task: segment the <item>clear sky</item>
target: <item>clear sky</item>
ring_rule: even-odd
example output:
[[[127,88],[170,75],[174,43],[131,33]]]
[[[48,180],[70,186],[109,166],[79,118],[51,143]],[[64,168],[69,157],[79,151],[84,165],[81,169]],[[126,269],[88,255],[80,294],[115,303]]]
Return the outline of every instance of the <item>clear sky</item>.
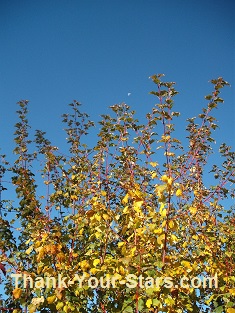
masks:
[[[201,108],[207,104],[203,97],[212,91],[209,80],[221,76],[231,84],[231,88],[226,87],[221,93],[226,102],[215,112],[221,126],[216,135],[218,144],[225,141],[235,147],[235,2],[231,0],[160,0],[37,0],[0,0],[0,107],[1,153],[11,154],[13,147],[13,134],[16,121],[16,102],[22,99],[30,99],[30,122],[34,129],[42,129],[47,131],[49,137],[56,146],[64,145],[66,135],[62,131],[63,126],[60,116],[68,111],[67,104],[75,99],[83,103],[83,110],[91,115],[91,119],[97,121],[100,114],[108,112],[108,106],[118,103],[125,102],[136,110],[140,117],[145,115],[152,107],[156,101],[149,93],[155,86],[147,77],[156,73],[165,73],[167,81],[176,81],[176,88],[180,93],[175,99],[175,110],[183,113],[179,127],[180,136],[184,137],[184,120],[199,113]]]
[[[137,110],[139,116],[146,114],[157,100],[147,93],[155,87],[148,77],[156,73],[165,73],[166,80],[177,82],[176,88],[180,93],[176,98],[176,111],[182,111],[182,122],[186,117],[195,116],[206,103],[203,97],[212,90],[208,80],[221,76],[232,84],[232,88],[224,88],[222,96],[226,102],[217,112],[221,128],[217,135],[221,142],[225,140],[230,144],[234,144],[235,126],[235,111],[234,107],[235,93],[235,60],[235,1],[201,0],[170,0],[166,1],[152,0],[82,0],[52,1],[0,0],[0,123],[2,138],[2,152],[11,147],[13,139],[13,126],[16,121],[16,102],[22,99],[30,99],[30,121],[34,129],[43,128],[56,145],[60,145],[64,138],[60,116],[68,111],[67,104],[75,99],[83,103],[83,110],[91,115],[92,120],[98,120],[100,114],[108,112],[108,106],[118,103],[125,102]]]

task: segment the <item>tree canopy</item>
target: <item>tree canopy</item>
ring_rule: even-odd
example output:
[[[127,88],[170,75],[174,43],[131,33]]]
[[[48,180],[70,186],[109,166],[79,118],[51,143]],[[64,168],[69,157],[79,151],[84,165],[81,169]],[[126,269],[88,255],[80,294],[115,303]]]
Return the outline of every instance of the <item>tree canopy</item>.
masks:
[[[5,299],[1,305],[15,313],[24,310],[28,312],[100,312],[104,313],[185,312],[235,312],[235,214],[231,204],[234,198],[235,166],[235,153],[224,143],[215,152],[213,133],[218,127],[213,111],[224,101],[220,96],[221,88],[229,84],[220,77],[211,81],[214,90],[204,98],[207,103],[198,116],[188,119],[184,144],[174,135],[175,121],[180,113],[174,110],[174,98],[177,93],[172,82],[164,82],[162,73],[151,77],[155,87],[154,95],[157,102],[146,116],[146,123],[140,123],[129,106],[124,103],[110,106],[111,115],[102,115],[99,124],[98,138],[95,145],[90,144],[87,136],[94,125],[87,114],[81,112],[81,104],[75,100],[69,105],[71,113],[62,115],[70,152],[64,153],[50,141],[42,130],[36,130],[33,139],[29,134],[30,125],[27,117],[29,106],[27,99],[18,103],[18,121],[15,126],[15,160],[12,164],[5,155],[1,155],[1,178],[8,175],[16,193],[8,200],[1,200],[0,233],[0,269],[5,288]],[[221,156],[221,165],[212,163],[210,157],[215,153]],[[1,182],[2,195],[7,185]],[[41,195],[43,184],[46,191]]]

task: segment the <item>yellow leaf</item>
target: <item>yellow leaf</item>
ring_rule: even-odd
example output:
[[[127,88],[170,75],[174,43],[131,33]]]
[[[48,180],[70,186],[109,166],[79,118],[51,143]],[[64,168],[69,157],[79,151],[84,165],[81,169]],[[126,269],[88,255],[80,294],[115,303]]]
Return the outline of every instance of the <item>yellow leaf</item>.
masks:
[[[163,234],[157,237],[157,242],[160,246],[162,244],[165,238],[165,234]]]
[[[136,251],[136,247],[133,247],[130,252],[131,256],[134,256]]]
[[[129,207],[127,205],[123,210],[123,214],[124,214],[128,213],[129,209]]]
[[[24,252],[29,255],[32,251],[33,249],[33,245],[32,245]]]
[[[177,197],[181,197],[183,193],[181,189],[177,189],[176,194]]]
[[[164,228],[165,227],[167,223],[166,224],[166,220],[165,219],[162,223],[161,227]]]
[[[129,197],[128,192],[122,200],[122,204],[124,204],[124,205],[128,203],[128,201]]]
[[[100,259],[95,259],[93,262],[94,267],[95,266],[99,264],[100,263]]]
[[[160,202],[164,202],[165,201],[164,192],[167,188],[167,185],[165,184],[163,185],[156,185],[155,190],[156,193],[158,197],[158,201]]]
[[[227,311],[227,313],[235,313],[235,309],[233,308],[228,308]]]
[[[96,238],[99,239],[103,236],[102,235],[100,232],[96,232],[95,235]]]
[[[169,223],[169,228],[172,228],[170,229],[174,228],[175,224],[173,220],[170,220]]]
[[[75,195],[71,195],[71,200],[75,200],[74,201],[78,200],[78,197]]]
[[[168,182],[168,178],[167,175],[163,175],[161,178],[162,181],[164,182]]]
[[[153,167],[155,167],[159,164],[156,162],[151,162],[149,164]]]
[[[135,201],[134,203],[134,207],[136,207],[140,208],[142,205],[144,201]]]
[[[15,288],[13,291],[13,295],[15,299],[19,299],[22,293],[22,289],[18,288]]]
[[[118,246],[119,248],[123,246],[125,243],[126,242],[118,242]]]
[[[123,267],[121,265],[119,268],[119,273],[124,276],[125,275],[125,271]]]
[[[107,192],[106,194],[106,191],[102,190],[101,193],[102,196],[106,196]]]
[[[135,197],[136,195],[138,198],[142,198],[142,194],[140,190],[136,189],[138,190],[134,190]],[[140,186],[136,187],[139,188],[139,187]]]
[[[66,313],[67,313],[69,309],[67,305],[66,304],[63,308],[63,311]]]
[[[162,228],[157,228],[159,229],[155,229],[154,232],[154,233],[158,234],[162,234],[163,230]]]
[[[193,215],[197,213],[197,208],[193,207],[190,207],[189,209],[191,213],[192,215],[193,213]]]
[[[173,182],[173,180],[171,176],[169,179],[168,177],[167,183],[170,187],[171,186]]]
[[[90,267],[88,262],[85,260],[84,260],[80,262],[80,266],[82,270],[85,270],[89,268]]]
[[[235,288],[231,288],[233,289],[229,289],[229,293],[234,296],[235,296]]]
[[[175,156],[175,153],[171,152],[165,152],[164,155],[169,156]]]
[[[63,308],[64,304],[63,302],[58,302],[56,305],[56,309],[59,310],[62,308]]]
[[[137,212],[141,212],[141,207],[143,203],[143,201],[138,201],[134,202],[134,210]]]
[[[99,270],[95,268],[91,268],[90,271],[91,274],[94,275],[98,272],[99,272]]]
[[[184,261],[184,259],[181,263],[185,268],[192,269],[191,263],[187,261]]]
[[[51,296],[47,297],[47,300],[48,304],[51,304],[55,301],[56,297],[54,294],[53,296]]]
[[[173,234],[172,233],[171,238],[173,242],[177,242],[178,240],[178,238]]]
[[[164,209],[165,205],[163,202],[160,207],[160,208],[159,212],[162,217],[166,217],[167,211],[168,210]]]
[[[154,171],[151,175],[152,179],[154,179],[157,175],[156,171],[155,173]]]
[[[168,136],[162,135],[162,137],[161,137],[163,142],[167,142],[170,138],[170,137],[171,136],[167,135]]]
[[[151,307],[152,303],[152,299],[148,299],[146,302],[146,305],[149,309]]]
[[[100,222],[101,220],[101,216],[97,214],[94,215],[94,216],[97,221]]]
[[[118,280],[122,279],[122,276],[120,274],[116,273],[112,276],[116,279],[114,280]]]
[[[160,211],[162,211],[164,209],[165,205],[164,203],[161,203],[160,207]]]
[[[109,218],[110,218],[108,214],[104,213],[103,216],[104,220],[109,220]]]
[[[214,294],[210,296],[211,297],[204,302],[208,305],[211,301],[212,303],[212,301],[215,296]]]
[[[30,313],[34,313],[36,311],[37,307],[35,305],[31,304],[28,306],[28,312]]]

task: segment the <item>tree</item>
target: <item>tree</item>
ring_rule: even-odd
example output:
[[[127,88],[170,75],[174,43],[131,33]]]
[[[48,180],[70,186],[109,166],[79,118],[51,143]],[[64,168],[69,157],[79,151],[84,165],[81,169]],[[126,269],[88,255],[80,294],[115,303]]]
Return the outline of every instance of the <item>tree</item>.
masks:
[[[142,124],[135,118],[135,114],[126,103],[111,106],[112,115],[102,115],[97,142],[93,148],[89,146],[86,139],[90,129],[94,125],[87,114],[81,113],[79,102],[70,103],[71,113],[62,115],[70,151],[65,155],[46,138],[45,132],[36,129],[34,140],[29,138],[28,101],[20,100],[18,114],[19,121],[15,126],[15,162],[11,165],[2,154],[1,172],[10,175],[18,201],[1,201],[0,268],[7,277],[5,282],[6,304],[15,313],[24,309],[29,312],[121,312],[125,313],[152,312],[235,312],[235,255],[234,251],[235,219],[233,208],[226,208],[227,199],[233,199],[235,194],[233,186],[235,181],[235,153],[225,144],[221,144],[219,152],[223,161],[221,166],[210,164],[210,155],[214,154],[212,132],[218,127],[212,113],[223,100],[219,97],[221,88],[229,84],[220,77],[211,81],[214,87],[212,93],[206,96],[207,104],[197,118],[189,118],[186,131],[188,143],[184,148],[179,139],[174,137],[174,121],[180,114],[172,110],[176,93],[173,82],[164,82],[161,74],[151,76],[157,90],[151,92],[159,101],[146,116],[146,123]],[[37,195],[43,183],[47,191],[42,196]],[[42,180],[37,174],[40,166]]]

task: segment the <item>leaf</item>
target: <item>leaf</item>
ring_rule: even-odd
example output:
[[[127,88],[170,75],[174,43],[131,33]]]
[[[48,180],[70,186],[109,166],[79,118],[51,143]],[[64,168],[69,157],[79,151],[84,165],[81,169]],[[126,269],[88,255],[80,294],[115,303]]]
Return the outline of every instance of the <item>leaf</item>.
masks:
[[[162,244],[165,238],[165,234],[163,234],[157,237],[157,242],[160,246]]]
[[[192,267],[190,262],[184,260],[182,261],[181,262],[182,266],[184,266],[186,268],[191,269]]]
[[[22,293],[22,289],[18,288],[15,288],[12,293],[13,293],[13,295],[15,299],[19,299],[20,298]]]
[[[155,298],[154,300],[153,298],[153,306],[156,307],[160,305],[160,303],[159,299]]]
[[[166,217],[167,213],[167,210],[166,209],[162,209],[160,210],[160,214],[162,217]]]
[[[126,313],[133,313],[133,310],[131,306],[128,306],[121,312]]]
[[[128,192],[122,200],[122,204],[124,204],[124,205],[128,203],[129,196]]]
[[[195,215],[197,212],[197,208],[195,207],[190,207],[189,210],[191,214]]]
[[[63,302],[58,302],[56,305],[56,309],[59,310],[62,308],[63,308],[64,304]]]
[[[33,245],[32,245],[24,252],[29,255],[32,251],[33,249]]]
[[[149,309],[151,307],[152,303],[152,299],[148,299],[146,302],[146,305]]]
[[[173,220],[170,220],[169,223],[169,228],[171,228],[171,229],[175,227],[175,224]]]
[[[44,297],[42,296],[40,297],[34,298],[31,300],[31,304],[35,306],[37,306],[41,303],[44,303]]]
[[[167,185],[165,184],[163,185],[157,185],[155,189],[156,192],[159,197],[162,195],[167,188]]]
[[[156,171],[155,173],[154,171],[151,175],[151,178],[154,179],[157,175]]]
[[[69,309],[68,305],[66,305],[63,307],[63,311],[66,313],[70,310]]]
[[[181,197],[182,195],[183,194],[181,189],[177,189],[176,194],[177,197]]]
[[[31,304],[28,306],[28,312],[30,313],[34,313],[36,311],[37,307],[35,305]]]
[[[173,234],[171,235],[171,239],[173,242],[177,242],[178,240],[178,238]]]
[[[54,294],[53,296],[51,296],[47,297],[47,301],[50,305],[51,304],[55,301],[56,297]]]
[[[143,201],[135,201],[134,204],[134,210],[139,213],[140,211],[141,213],[141,207],[143,203]]]
[[[106,196],[107,195],[106,191],[102,190],[101,193],[102,196]]]
[[[163,175],[161,178],[162,181],[164,182],[168,182],[169,177],[167,175]]]
[[[95,266],[99,264],[100,264],[100,259],[95,259],[93,262],[94,267]]]
[[[90,266],[88,262],[86,261],[88,260],[84,260],[80,262],[80,266],[82,270],[86,271]]]
[[[0,268],[4,275],[5,277],[6,275],[6,271],[5,267],[1,262],[0,264]]]
[[[233,308],[228,308],[226,312],[229,313],[235,313],[235,309]]]
[[[204,302],[208,305],[211,301],[212,303],[212,301],[215,296],[214,294],[210,296],[211,297]]]
[[[99,214],[95,214],[94,217],[99,223],[101,220],[101,216]]]
[[[222,306],[220,306],[215,309],[215,313],[222,313],[224,311],[224,307]]]
[[[125,243],[126,242],[118,242],[118,246],[119,248],[123,246]]]
[[[129,212],[129,208],[130,207],[126,206],[125,207],[123,210],[123,214],[125,214]]]

